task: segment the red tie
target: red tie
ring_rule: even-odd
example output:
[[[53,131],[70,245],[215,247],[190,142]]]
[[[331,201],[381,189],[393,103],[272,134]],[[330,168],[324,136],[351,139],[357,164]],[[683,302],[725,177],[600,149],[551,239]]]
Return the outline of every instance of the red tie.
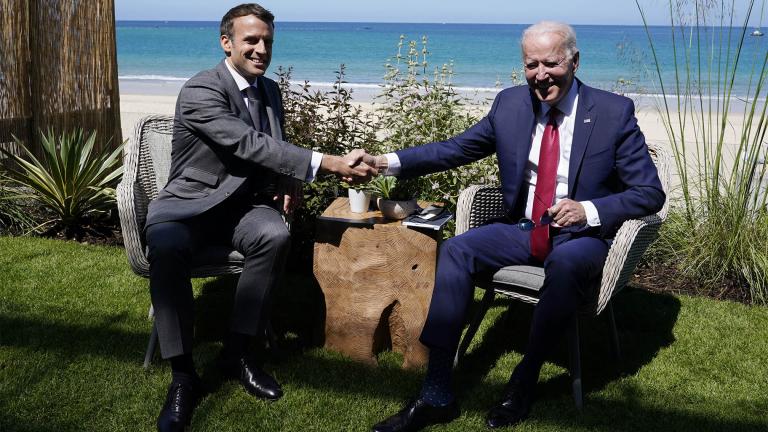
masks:
[[[553,204],[555,195],[557,172],[559,161],[559,135],[557,121],[560,111],[554,107],[549,110],[549,120],[545,128],[541,143],[532,213],[532,219],[538,225],[542,217]],[[549,225],[536,226],[531,234],[531,254],[540,261],[544,261],[551,250],[550,234]]]

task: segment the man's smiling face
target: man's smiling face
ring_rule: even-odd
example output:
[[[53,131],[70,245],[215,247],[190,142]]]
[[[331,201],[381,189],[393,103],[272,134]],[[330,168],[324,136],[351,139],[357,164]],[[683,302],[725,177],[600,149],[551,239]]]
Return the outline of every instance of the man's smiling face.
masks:
[[[274,32],[274,27],[251,14],[233,19],[232,35],[221,35],[221,45],[227,55],[232,66],[247,80],[252,83],[259,76],[264,75],[271,61]]]
[[[523,44],[523,58],[526,80],[529,86],[534,92],[539,100],[554,107],[567,93],[574,80],[575,73],[579,65],[579,52],[574,53],[572,57],[568,57],[567,53],[564,47],[562,36],[556,33],[544,33],[527,37]]]

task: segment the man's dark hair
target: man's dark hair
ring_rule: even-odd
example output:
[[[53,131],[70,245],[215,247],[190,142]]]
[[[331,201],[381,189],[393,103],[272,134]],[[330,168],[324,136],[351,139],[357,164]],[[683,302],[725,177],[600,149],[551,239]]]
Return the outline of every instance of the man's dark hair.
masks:
[[[227,12],[223,17],[220,26],[220,34],[232,39],[233,19],[245,16],[253,15],[268,24],[274,28],[274,16],[270,11],[255,3],[245,3],[234,7]]]

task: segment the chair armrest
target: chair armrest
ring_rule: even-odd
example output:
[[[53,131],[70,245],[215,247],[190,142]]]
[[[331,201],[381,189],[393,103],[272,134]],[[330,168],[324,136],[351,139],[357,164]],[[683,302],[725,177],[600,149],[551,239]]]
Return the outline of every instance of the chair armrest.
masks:
[[[142,119],[132,137],[124,148],[124,175],[117,187],[117,203],[124,243],[128,260],[133,272],[147,278],[149,274],[149,264],[145,255],[142,237],[142,227],[139,222],[138,211],[146,212],[147,203],[143,203],[143,208],[137,208],[137,194],[136,194],[139,157],[139,141],[143,124],[146,119]]]
[[[457,205],[455,235],[459,235],[472,228],[477,227],[482,225],[492,218],[501,217],[506,214],[503,201],[503,195],[499,186],[479,185],[474,185],[465,189],[460,193]]]
[[[143,243],[141,239],[142,233],[141,228],[138,226],[136,212],[133,199],[133,182],[122,181],[118,186],[117,191],[118,209],[122,232],[124,245],[129,263],[135,274],[148,278],[149,272],[149,265],[144,252]]]
[[[640,259],[649,246],[657,237],[662,221],[657,213],[643,218],[625,221],[619,229],[610,249],[603,269],[602,278],[595,314],[601,313],[612,297],[624,287],[633,273]]]

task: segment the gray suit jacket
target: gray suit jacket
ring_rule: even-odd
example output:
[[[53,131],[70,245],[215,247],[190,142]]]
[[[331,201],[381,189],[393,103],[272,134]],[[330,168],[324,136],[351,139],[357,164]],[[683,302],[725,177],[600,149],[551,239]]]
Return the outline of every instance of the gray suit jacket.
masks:
[[[168,183],[149,207],[146,225],[167,221],[186,219],[198,215],[220,203],[235,192],[248,177],[253,193],[274,183],[279,174],[305,181],[310,164],[312,151],[282,141],[283,110],[279,90],[275,81],[260,76],[258,85],[266,95],[265,105],[269,119],[272,137],[255,129],[241,93],[223,61],[214,68],[201,72],[186,82],[181,90],[177,101],[172,142],[172,160]]]

